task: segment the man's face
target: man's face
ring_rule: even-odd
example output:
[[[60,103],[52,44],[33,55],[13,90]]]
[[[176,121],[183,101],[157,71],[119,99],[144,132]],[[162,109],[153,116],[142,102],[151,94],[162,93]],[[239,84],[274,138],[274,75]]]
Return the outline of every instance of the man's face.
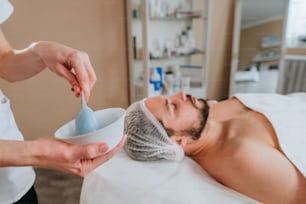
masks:
[[[150,112],[157,118],[166,129],[172,130],[170,136],[184,136],[188,135],[195,136],[190,133],[190,130],[196,130],[199,132],[201,132],[203,128],[203,110],[208,107],[203,99],[198,99],[194,97],[186,95],[184,92],[180,92],[170,97],[160,96],[149,98],[145,101],[145,103]]]

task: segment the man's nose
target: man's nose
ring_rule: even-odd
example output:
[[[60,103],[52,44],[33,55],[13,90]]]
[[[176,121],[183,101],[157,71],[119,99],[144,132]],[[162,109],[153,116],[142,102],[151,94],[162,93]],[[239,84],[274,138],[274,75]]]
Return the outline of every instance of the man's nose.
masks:
[[[185,101],[186,101],[187,97],[186,98],[186,93],[184,91],[180,91],[177,93],[177,97],[182,100]]]

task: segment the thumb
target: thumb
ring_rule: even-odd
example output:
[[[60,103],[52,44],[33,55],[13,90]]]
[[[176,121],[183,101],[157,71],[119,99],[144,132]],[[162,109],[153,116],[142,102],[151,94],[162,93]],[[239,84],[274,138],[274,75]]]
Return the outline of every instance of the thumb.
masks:
[[[107,143],[90,143],[92,144],[85,145],[80,147],[80,151],[78,153],[78,159],[92,159],[97,157],[103,154],[105,154],[108,149],[108,147]]]

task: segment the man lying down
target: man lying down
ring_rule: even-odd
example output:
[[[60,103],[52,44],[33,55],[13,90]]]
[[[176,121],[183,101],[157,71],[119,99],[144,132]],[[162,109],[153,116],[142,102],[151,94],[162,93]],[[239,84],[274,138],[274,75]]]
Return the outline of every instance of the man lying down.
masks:
[[[125,133],[129,135],[124,148],[130,157],[137,160],[149,161],[163,159],[180,160],[184,157],[184,153],[195,161],[207,172],[220,183],[261,202],[266,203],[281,204],[294,203],[298,204],[306,203],[306,108],[306,93],[298,93],[285,96],[276,94],[238,94],[231,98],[220,102],[203,100],[187,95],[182,91],[170,97],[160,96],[144,99],[133,104],[128,108],[125,123]]]

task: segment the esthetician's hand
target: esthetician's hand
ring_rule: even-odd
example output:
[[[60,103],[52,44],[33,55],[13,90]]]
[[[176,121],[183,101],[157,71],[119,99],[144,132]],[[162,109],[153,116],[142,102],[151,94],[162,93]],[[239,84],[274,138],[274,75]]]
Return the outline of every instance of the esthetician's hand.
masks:
[[[39,56],[44,65],[50,69],[51,71],[64,78],[70,83],[71,89],[79,98],[82,89],[84,92],[86,101],[88,102],[91,90],[96,81],[96,75],[90,61],[88,54],[84,52],[68,47],[64,45],[53,42],[40,41],[32,44],[31,47],[34,52]]]
[[[35,166],[56,170],[84,177],[92,171],[97,167],[106,162],[122,147],[126,139],[126,135],[124,135],[122,139],[118,145],[114,149],[109,152],[105,153],[107,150],[107,143],[94,143],[82,146],[78,145],[74,145],[64,142],[60,140],[43,138],[32,142],[37,142],[38,148],[39,148],[37,160]]]

